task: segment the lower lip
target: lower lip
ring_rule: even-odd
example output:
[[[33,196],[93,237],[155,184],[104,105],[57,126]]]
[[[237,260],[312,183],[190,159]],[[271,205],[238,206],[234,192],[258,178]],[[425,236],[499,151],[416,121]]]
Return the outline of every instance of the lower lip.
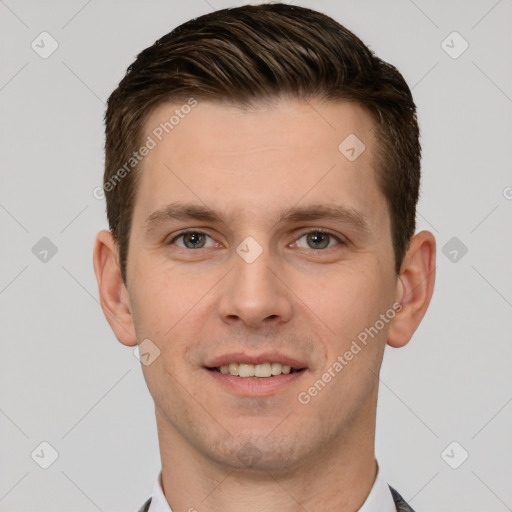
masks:
[[[228,374],[223,374],[215,370],[205,370],[218,382],[226,388],[231,391],[244,396],[264,396],[274,394],[300,379],[307,370],[302,370],[297,372],[264,378],[246,378],[235,376]]]

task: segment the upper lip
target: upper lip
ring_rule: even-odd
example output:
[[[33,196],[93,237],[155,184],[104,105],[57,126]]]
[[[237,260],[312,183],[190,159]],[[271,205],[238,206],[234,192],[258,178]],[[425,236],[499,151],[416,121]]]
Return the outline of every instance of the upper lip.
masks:
[[[205,366],[207,368],[215,368],[232,363],[250,364],[255,365],[269,362],[270,363],[279,363],[283,365],[287,365],[294,369],[301,369],[306,368],[306,364],[296,359],[277,352],[268,352],[252,355],[242,352],[235,352],[219,356],[209,361]]]

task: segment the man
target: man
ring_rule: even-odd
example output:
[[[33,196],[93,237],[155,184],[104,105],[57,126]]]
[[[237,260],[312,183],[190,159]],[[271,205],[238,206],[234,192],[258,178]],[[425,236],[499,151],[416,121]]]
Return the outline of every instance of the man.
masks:
[[[414,102],[403,78],[394,67],[377,58],[357,37],[326,15],[281,3],[221,10],[183,24],[140,54],[109,99],[106,117],[106,148],[105,189],[110,230],[98,233],[93,259],[103,310],[118,340],[128,346],[139,345],[143,374],[154,401],[162,466],[152,495],[140,510],[156,512],[253,510],[369,512],[412,511],[395,489],[388,485],[373,453],[379,374],[385,346],[401,347],[407,344],[426,312],[434,287],[435,241],[430,232],[414,233],[420,174],[420,143]]]

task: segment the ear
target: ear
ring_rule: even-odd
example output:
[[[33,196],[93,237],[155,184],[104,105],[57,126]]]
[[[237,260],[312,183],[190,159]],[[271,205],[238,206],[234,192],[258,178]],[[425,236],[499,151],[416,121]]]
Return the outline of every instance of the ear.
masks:
[[[391,322],[387,341],[388,345],[397,348],[404,346],[409,342],[424,316],[431,300],[435,280],[436,244],[434,236],[429,231],[422,231],[413,237],[403,262],[400,275],[398,279],[396,300],[402,307]]]
[[[133,346],[137,344],[129,296],[126,288],[122,280],[119,264],[118,250],[112,235],[110,231],[102,230],[96,235],[93,257],[93,263],[99,290],[100,302],[105,316],[118,340],[124,345]]]

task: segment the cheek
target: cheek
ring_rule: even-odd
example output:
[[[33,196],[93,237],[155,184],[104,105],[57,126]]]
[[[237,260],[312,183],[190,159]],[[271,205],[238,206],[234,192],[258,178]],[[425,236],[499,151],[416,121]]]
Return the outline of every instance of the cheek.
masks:
[[[156,261],[143,267],[139,266],[138,277],[132,291],[133,298],[132,302],[135,325],[138,333],[146,337],[153,337],[157,340],[165,340],[172,336],[175,331],[179,330],[181,323],[193,306],[199,302],[209,288],[209,280],[204,276],[195,276],[181,272],[179,266],[170,269],[167,261],[162,266]]]
[[[140,279],[134,288],[133,317],[138,340],[150,339],[158,348],[160,353],[156,364],[142,368],[147,374],[148,385],[166,382],[172,386],[174,378],[183,384],[191,377],[190,370],[195,370],[194,366],[187,354],[206,340],[205,327],[205,317],[211,312],[215,302],[211,290],[220,277],[206,273],[196,273],[181,271],[179,267],[173,268],[161,268],[157,265],[153,265],[144,272],[144,279]]]
[[[323,323],[330,338],[336,339],[338,344],[342,345],[348,340],[357,335],[362,329],[372,324],[387,307],[386,299],[388,294],[382,275],[373,268],[346,264],[323,275],[317,274],[314,278],[310,277],[298,279],[293,289],[310,312],[309,316],[314,315],[316,318],[315,323]]]

